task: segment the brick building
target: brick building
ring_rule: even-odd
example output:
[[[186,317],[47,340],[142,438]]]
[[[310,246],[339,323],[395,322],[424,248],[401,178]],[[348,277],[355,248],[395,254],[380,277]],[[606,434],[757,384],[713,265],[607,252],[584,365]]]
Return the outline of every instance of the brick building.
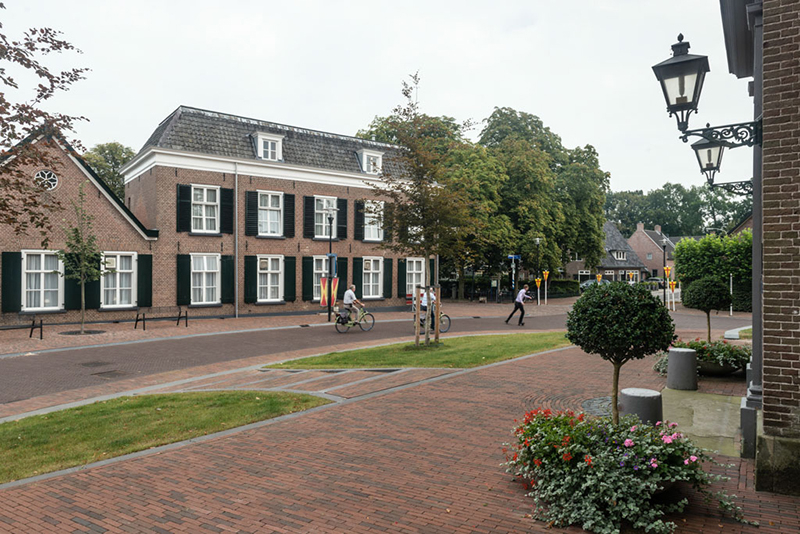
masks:
[[[425,270],[433,267],[421,258],[400,257],[381,248],[383,233],[378,213],[382,205],[371,187],[379,180],[384,158],[397,146],[181,106],[159,125],[135,158],[122,169],[125,179],[125,201],[120,203],[80,159],[63,150],[64,167],[58,171],[60,183],[53,191],[64,203],[75,197],[78,185],[87,175],[103,201],[90,205],[100,246],[114,262],[118,275],[107,275],[93,287],[88,320],[122,320],[132,318],[132,311],[144,307],[181,306],[194,316],[221,316],[320,311],[321,278],[327,274],[329,246],[337,257],[335,266],[339,276],[339,298],[349,283],[355,283],[358,297],[376,308],[404,306],[407,292],[425,280]],[[30,314],[53,314],[47,322],[74,322],[68,280],[31,270],[37,265],[25,250],[37,250],[32,239],[2,235],[3,267],[17,265],[17,270],[2,273],[2,324],[14,324],[30,320]],[[38,283],[58,286],[26,306],[24,295],[32,292],[36,272],[45,277]],[[63,235],[56,229],[50,248],[64,248]],[[53,263],[53,255],[38,250],[39,262]],[[103,296],[118,291],[113,305]]]
[[[675,242],[663,234],[660,225],[655,225],[653,230],[646,230],[643,223],[638,223],[636,231],[628,238],[627,242],[644,264],[647,272],[647,276],[666,278],[664,269],[666,255],[666,266],[674,268],[674,258]],[[663,249],[666,244],[666,251]]]

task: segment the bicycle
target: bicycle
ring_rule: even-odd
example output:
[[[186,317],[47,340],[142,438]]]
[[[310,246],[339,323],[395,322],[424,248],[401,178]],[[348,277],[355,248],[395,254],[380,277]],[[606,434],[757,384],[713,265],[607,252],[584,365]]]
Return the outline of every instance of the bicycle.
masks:
[[[343,318],[337,314],[337,318],[335,324],[335,328],[338,333],[346,333],[352,327],[359,326],[362,331],[369,331],[373,328],[375,321],[374,316],[366,311],[365,308],[359,308],[358,318],[356,319],[349,318],[343,321]]]
[[[445,314],[440,312],[439,315],[439,333],[445,333],[450,330],[451,324],[451,320],[449,316]],[[420,330],[424,332],[425,315],[420,315]],[[431,320],[430,327],[432,332],[436,331],[435,330],[435,323]]]

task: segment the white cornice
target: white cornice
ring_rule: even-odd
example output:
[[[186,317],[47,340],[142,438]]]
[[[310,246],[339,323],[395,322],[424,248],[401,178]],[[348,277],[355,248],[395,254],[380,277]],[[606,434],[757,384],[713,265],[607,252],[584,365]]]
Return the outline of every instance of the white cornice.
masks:
[[[154,167],[161,166],[203,171],[229,173],[291,181],[298,181],[369,189],[381,182],[377,179],[371,178],[359,173],[352,173],[300,166],[277,162],[216,156],[159,148],[151,148],[137,158],[126,165],[120,170],[126,183]]]

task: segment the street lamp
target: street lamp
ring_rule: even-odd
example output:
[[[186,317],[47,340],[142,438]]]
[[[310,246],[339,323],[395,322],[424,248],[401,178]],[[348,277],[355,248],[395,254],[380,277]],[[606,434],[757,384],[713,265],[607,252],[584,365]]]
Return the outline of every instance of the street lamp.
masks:
[[[708,184],[713,187],[715,174],[719,171],[724,150],[728,143],[703,138],[692,144],[691,147],[695,152],[701,172],[705,174]]]
[[[328,322],[330,322],[332,317],[332,302],[333,298],[332,291],[333,286],[334,264],[332,250],[332,238],[333,232],[332,232],[334,217],[338,209],[331,207],[326,210],[328,223],[329,235],[328,274],[326,291],[328,296],[327,301],[327,308]]]
[[[663,287],[663,301],[666,306],[666,302],[667,304],[666,298],[667,272],[666,253],[667,245],[669,242],[665,235],[661,240],[663,251],[664,280]]]
[[[537,246],[536,269],[536,278],[540,277],[539,276],[540,258],[540,252],[541,238],[537,237],[533,239],[535,240],[534,241]]]
[[[688,128],[688,120],[691,113],[696,112],[704,80],[705,74],[710,71],[707,56],[688,54],[689,42],[683,42],[683,34],[679,34],[677,43],[672,45],[673,55],[674,56],[652,67],[662,89],[670,117],[675,114],[679,130],[683,132]]]

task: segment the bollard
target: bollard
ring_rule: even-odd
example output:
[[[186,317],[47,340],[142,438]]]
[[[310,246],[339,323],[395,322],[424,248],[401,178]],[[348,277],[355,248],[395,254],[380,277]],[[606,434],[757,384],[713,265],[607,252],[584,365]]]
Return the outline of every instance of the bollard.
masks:
[[[697,390],[697,358],[695,350],[686,348],[677,348],[673,347],[669,349],[667,380],[667,387],[671,389],[680,390]]]
[[[636,414],[643,423],[648,423],[653,424],[659,421],[663,420],[662,397],[660,392],[654,390],[639,388],[627,388],[620,391],[619,406],[620,415]]]

